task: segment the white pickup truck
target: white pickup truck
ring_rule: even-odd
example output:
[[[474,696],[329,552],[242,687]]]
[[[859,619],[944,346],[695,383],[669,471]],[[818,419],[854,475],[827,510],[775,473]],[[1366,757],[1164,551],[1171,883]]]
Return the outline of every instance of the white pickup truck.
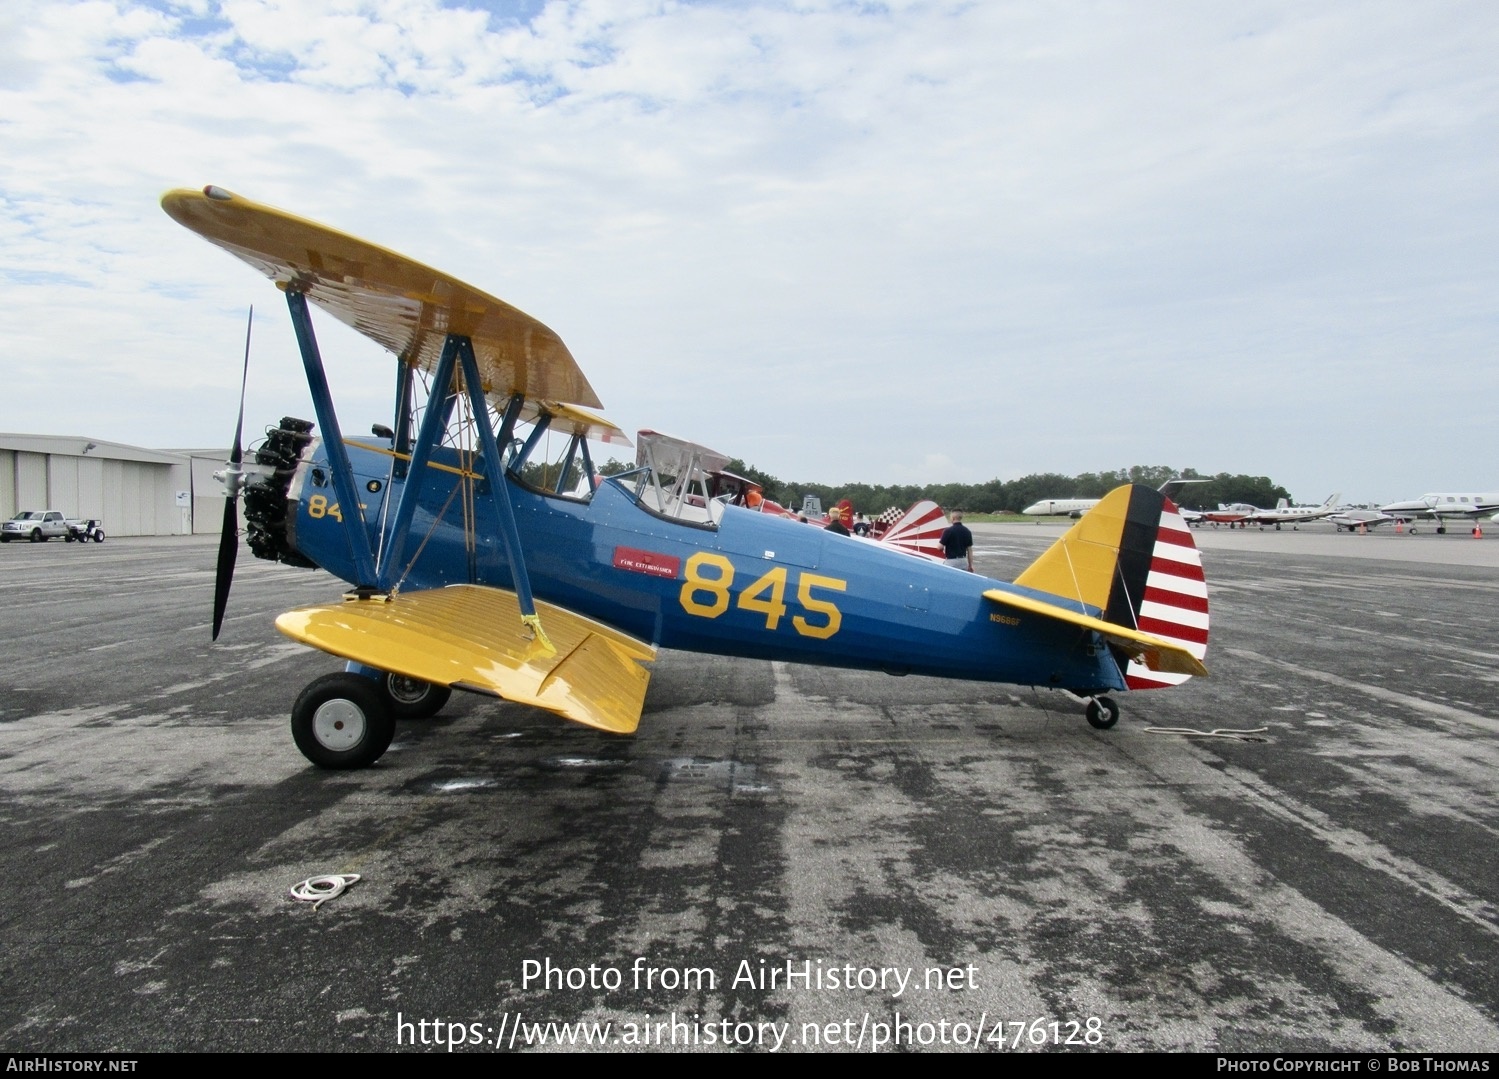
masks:
[[[103,534],[96,521],[67,520],[61,511],[48,510],[44,511],[23,511],[12,518],[0,524],[0,543],[7,543],[14,539],[35,542],[44,542],[52,538],[63,538],[69,541],[93,538],[102,543]]]

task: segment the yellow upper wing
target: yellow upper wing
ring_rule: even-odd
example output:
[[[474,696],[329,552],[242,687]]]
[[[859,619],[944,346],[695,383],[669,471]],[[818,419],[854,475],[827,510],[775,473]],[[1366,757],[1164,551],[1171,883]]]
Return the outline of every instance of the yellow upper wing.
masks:
[[[500,403],[513,394],[598,408],[603,406],[559,336],[544,324],[502,301],[456,279],[392,251],[319,224],[210,186],[204,190],[176,189],[162,196],[163,209],[176,221],[258,269],[283,287],[294,287],[332,315],[414,365],[434,370],[448,333],[471,338],[485,390]]]

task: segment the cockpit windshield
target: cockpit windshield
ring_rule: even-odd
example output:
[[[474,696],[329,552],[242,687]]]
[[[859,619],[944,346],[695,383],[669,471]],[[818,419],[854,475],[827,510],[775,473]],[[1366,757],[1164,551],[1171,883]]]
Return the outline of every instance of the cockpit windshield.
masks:
[[[517,419],[518,423],[531,425],[528,437],[514,439],[505,455],[507,469],[524,484],[546,495],[583,501],[590,500],[601,478],[592,458],[588,444],[590,439],[607,444],[631,446],[630,439],[612,423],[574,406],[546,401],[527,401]]]

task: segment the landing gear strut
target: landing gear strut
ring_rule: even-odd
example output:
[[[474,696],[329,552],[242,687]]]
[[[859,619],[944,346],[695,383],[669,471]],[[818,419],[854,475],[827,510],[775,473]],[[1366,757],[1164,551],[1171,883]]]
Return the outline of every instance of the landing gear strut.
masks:
[[[1086,717],[1089,724],[1096,729],[1105,730],[1112,728],[1117,724],[1120,713],[1118,704],[1111,698],[1107,696],[1098,696],[1089,700],[1086,711]]]

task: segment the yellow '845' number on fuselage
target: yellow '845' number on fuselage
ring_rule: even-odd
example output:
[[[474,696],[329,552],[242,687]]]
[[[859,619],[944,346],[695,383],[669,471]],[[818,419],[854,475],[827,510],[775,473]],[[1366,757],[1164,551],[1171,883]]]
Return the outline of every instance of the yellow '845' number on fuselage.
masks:
[[[699,617],[716,618],[729,609],[735,570],[728,557],[712,552],[698,552],[688,559],[679,601],[686,612]],[[804,610],[821,620],[814,622],[800,614],[793,616],[792,625],[798,634],[826,640],[837,633],[841,625],[841,612],[832,601],[815,597],[813,589],[845,592],[847,585],[843,580],[803,572],[797,577],[796,600]],[[766,630],[775,631],[788,609],[785,598],[788,581],[788,569],[778,566],[772,568],[739,593],[734,604],[737,608],[765,615]]]

